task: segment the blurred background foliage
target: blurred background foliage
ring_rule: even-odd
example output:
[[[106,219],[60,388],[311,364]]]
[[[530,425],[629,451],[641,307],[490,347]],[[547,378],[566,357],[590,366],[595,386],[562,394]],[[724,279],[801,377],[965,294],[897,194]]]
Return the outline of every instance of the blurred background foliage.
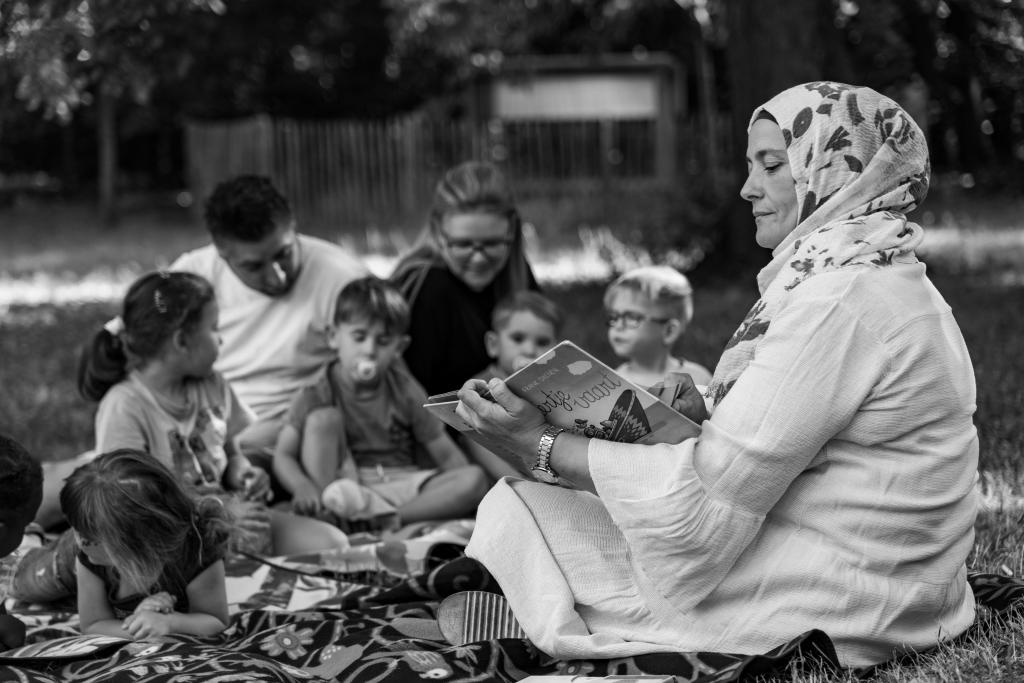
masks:
[[[444,108],[445,98],[515,56],[667,52],[686,65],[686,96],[692,115],[719,119],[742,141],[749,111],[774,93],[797,82],[826,78],[866,84],[895,97],[922,123],[930,140],[935,173],[969,192],[1016,193],[1024,186],[1024,0],[646,0],[149,0],[0,0],[0,189],[36,188],[69,196],[96,196],[107,217],[113,217],[117,193],[181,189],[186,183],[181,132],[187,119],[225,119],[258,114],[301,119],[375,119],[428,107],[457,118],[457,108]],[[734,173],[711,187],[700,168],[681,179],[679,192],[664,193],[655,212],[632,221],[624,233],[659,247],[710,239],[729,260],[751,254],[747,211],[733,199],[743,173],[741,152],[727,150]],[[685,238],[672,232],[684,219],[690,227]]]

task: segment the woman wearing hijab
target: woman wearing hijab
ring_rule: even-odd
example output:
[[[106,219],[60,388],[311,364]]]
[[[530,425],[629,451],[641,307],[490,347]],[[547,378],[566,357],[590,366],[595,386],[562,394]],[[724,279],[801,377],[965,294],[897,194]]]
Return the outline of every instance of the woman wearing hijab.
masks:
[[[520,218],[504,175],[495,165],[485,162],[469,161],[448,169],[438,183],[427,222],[415,247],[400,260],[391,278],[411,305],[410,342],[404,356],[411,372],[430,394],[450,391],[484,369],[491,361],[485,347],[484,336],[491,326],[491,314],[496,303],[505,296],[526,289],[537,289],[537,283],[525,258]]]
[[[904,651],[924,649],[963,632],[974,620],[975,602],[966,580],[965,560],[972,547],[978,443],[974,424],[975,382],[970,357],[949,307],[928,279],[915,254],[923,230],[905,217],[926,195],[930,167],[923,133],[899,105],[867,88],[818,81],[787,89],[757,109],[751,119],[746,157],[750,173],[740,193],[752,205],[758,245],[772,249],[773,258],[757,277],[761,296],[728,343],[707,392],[712,410],[700,437],[669,446],[610,443],[559,432],[497,380],[488,385],[493,402],[481,397],[482,385],[471,381],[460,391],[460,412],[487,438],[521,454],[520,471],[562,486],[505,478],[482,501],[468,554],[480,560],[497,580],[527,637],[542,650],[558,658],[619,657],[659,651],[763,652],[813,628],[828,633],[844,666],[874,665]]]

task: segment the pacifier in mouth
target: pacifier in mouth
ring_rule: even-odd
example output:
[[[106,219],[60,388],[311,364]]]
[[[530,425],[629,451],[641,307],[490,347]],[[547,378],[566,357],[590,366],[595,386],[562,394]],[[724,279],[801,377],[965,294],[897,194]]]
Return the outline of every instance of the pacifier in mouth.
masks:
[[[376,362],[371,360],[362,360],[357,363],[355,370],[356,378],[361,381],[367,382],[376,378],[378,371],[378,366]]]
[[[281,285],[287,284],[287,275],[283,268],[276,261],[272,263],[272,268],[276,277]]]

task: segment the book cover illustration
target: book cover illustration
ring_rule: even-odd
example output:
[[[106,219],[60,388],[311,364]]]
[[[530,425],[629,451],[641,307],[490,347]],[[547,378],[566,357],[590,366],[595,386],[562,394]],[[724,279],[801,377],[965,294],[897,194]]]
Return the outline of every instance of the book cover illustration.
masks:
[[[548,422],[584,436],[628,443],[676,443],[699,434],[700,427],[644,389],[626,380],[605,364],[570,341],[563,341],[528,365],[508,377],[505,382],[515,394],[535,405],[544,415]],[[459,402],[455,391],[429,397],[425,407],[445,422],[463,433],[474,431],[454,411]]]

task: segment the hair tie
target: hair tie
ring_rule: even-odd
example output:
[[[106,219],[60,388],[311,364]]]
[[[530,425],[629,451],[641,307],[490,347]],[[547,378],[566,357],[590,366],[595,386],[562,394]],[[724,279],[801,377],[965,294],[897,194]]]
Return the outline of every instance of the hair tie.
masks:
[[[115,337],[119,337],[125,332],[125,327],[124,322],[120,315],[118,315],[106,322],[103,327],[109,334]]]
[[[166,298],[159,289],[154,291],[154,306],[160,314],[165,314],[168,312],[168,308]]]

